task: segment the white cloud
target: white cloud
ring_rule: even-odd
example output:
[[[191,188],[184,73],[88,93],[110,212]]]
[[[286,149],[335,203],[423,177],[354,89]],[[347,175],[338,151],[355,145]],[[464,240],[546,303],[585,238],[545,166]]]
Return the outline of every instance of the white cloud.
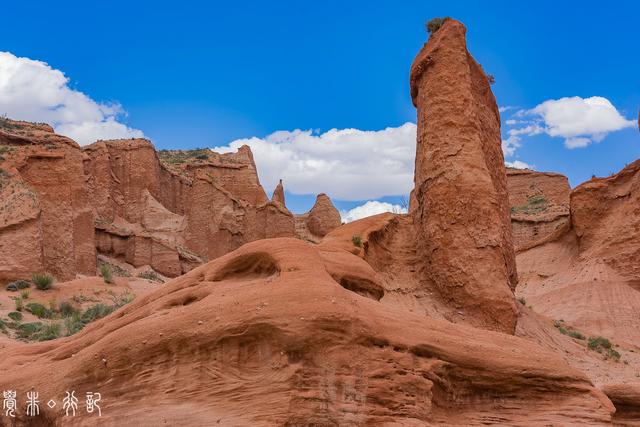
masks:
[[[385,202],[373,201],[368,201],[364,204],[356,207],[348,211],[341,211],[340,214],[342,218],[342,221],[346,223],[374,215],[386,212],[399,213],[406,213],[407,209],[400,206]]]
[[[216,152],[232,152],[245,144],[251,147],[256,162],[260,180],[267,191],[271,191],[277,185],[279,179],[283,179],[285,187],[288,191],[297,194],[314,194],[325,192],[335,199],[346,200],[374,199],[387,195],[399,195],[409,193],[413,186],[413,176],[416,140],[416,124],[406,123],[398,128],[391,127],[377,131],[364,131],[356,129],[332,129],[319,135],[310,130],[277,131],[264,138],[255,137],[233,141],[228,146],[212,148]]]
[[[521,138],[516,135],[511,135],[506,139],[502,139],[502,147],[503,153],[505,157],[510,157],[514,155],[516,150],[521,146],[520,141],[521,143]]]
[[[519,169],[531,169],[530,165],[522,161],[518,160],[513,160],[515,161],[505,161],[505,165],[508,167]]]
[[[0,113],[15,119],[50,123],[57,132],[75,139],[81,145],[89,144],[99,139],[142,137],[143,133],[139,130],[129,128],[117,119],[125,113],[118,103],[98,103],[83,93],[69,87],[69,79],[60,71],[43,62],[16,56],[9,52],[0,52]]]
[[[546,133],[553,137],[565,137],[565,147],[570,148],[585,147],[594,141],[599,142],[603,140],[608,133],[634,126],[634,121],[624,118],[607,98],[597,96],[586,98],[576,96],[552,100],[547,100],[529,111],[529,114],[541,118],[544,123]]]
[[[567,138],[564,142],[566,147],[570,149],[577,148],[582,148],[587,146],[592,142],[591,139],[584,137],[574,137],[572,138]]]

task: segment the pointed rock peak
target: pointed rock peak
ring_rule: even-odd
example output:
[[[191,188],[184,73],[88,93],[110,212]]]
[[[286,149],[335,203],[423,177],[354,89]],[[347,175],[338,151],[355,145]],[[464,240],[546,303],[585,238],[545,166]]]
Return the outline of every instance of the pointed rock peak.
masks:
[[[467,50],[464,24],[447,18],[431,35],[429,40],[417,55],[412,65],[410,79],[412,101],[417,108],[417,139],[413,197],[411,207],[417,239],[417,252],[424,263],[421,270],[445,298],[453,302],[452,319],[458,313],[476,326],[510,333],[514,333],[517,316],[517,309],[512,291],[517,281],[508,202],[506,177],[501,142],[499,113],[487,75]]]
[[[314,205],[307,215],[307,228],[316,236],[322,237],[341,225],[341,217],[328,195],[321,193],[317,197]]]
[[[283,187],[282,179],[280,179],[278,184],[273,192],[271,200],[273,202],[277,202],[286,207],[285,200],[284,188]]]

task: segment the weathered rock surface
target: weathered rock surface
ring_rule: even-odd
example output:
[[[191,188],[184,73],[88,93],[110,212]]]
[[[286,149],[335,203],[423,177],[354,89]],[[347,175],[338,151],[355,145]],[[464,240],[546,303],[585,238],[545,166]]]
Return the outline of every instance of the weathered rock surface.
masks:
[[[333,204],[330,198],[326,194],[322,193],[316,197],[314,205],[310,211],[301,215],[296,215],[296,232],[299,237],[310,242],[318,242],[327,234],[341,225],[341,218],[340,214]]]
[[[587,333],[613,338],[631,343],[640,340],[640,321],[635,314],[635,306],[640,303],[640,161],[636,161],[611,177],[591,180],[575,188],[570,195],[570,226],[562,234],[518,254],[518,266],[521,278],[518,293],[531,302],[538,311],[557,319],[564,319]]]
[[[83,149],[70,139],[56,135],[49,126],[3,120],[0,130],[1,163],[0,256],[5,260],[0,266],[0,282],[29,277],[34,272],[48,271],[61,280],[73,279],[76,274],[96,274],[96,251],[119,258],[136,267],[148,265],[164,275],[175,277],[210,259],[223,255],[247,242],[263,238],[296,236],[294,215],[285,208],[284,200],[270,202],[259,182],[252,154],[248,147],[241,147],[237,153],[219,154],[206,150],[161,152],[162,159],[148,140],[140,139],[97,142]]]
[[[84,148],[90,158],[89,166],[92,198],[96,201],[96,223],[99,231],[98,246],[101,252],[123,257],[134,266],[149,265],[166,276],[174,277],[187,271],[203,261],[216,258],[252,240],[273,237],[294,237],[295,231],[293,216],[282,203],[269,201],[259,182],[250,148],[244,146],[236,153],[220,154],[201,149],[191,158],[189,152],[177,151],[161,152],[160,158],[149,140],[133,140],[101,141]]]
[[[417,247],[421,260],[420,268],[425,277],[462,312],[472,317],[477,326],[513,333],[517,315],[512,289],[516,284],[517,278],[509,215],[506,178],[501,144],[499,111],[487,77],[480,66],[467,51],[464,25],[448,18],[439,30],[432,35],[415,59],[411,69],[411,95],[418,112],[418,123],[414,197],[417,208],[412,210],[417,234],[421,236]]]
[[[60,279],[71,279],[78,273],[95,274],[96,258],[92,209],[86,186],[87,175],[84,170],[85,157],[77,144],[70,139],[54,134],[49,126],[2,119],[0,130],[0,148],[2,152],[0,158],[0,191],[1,195],[0,220],[0,281],[5,282],[30,276],[34,272],[48,271]]]
[[[570,224],[569,215],[569,198],[571,190],[567,178],[562,174],[507,168],[507,179],[513,239],[516,252],[527,249],[554,238],[566,231]]]
[[[9,346],[0,360],[0,388],[15,388],[21,396],[33,387],[45,398],[64,396],[65,390],[87,391],[100,390],[104,406],[101,422],[105,425],[120,425],[125,419],[140,425],[255,425],[463,425],[486,424],[518,425],[609,424],[613,407],[605,395],[593,387],[581,372],[569,366],[558,356],[525,339],[432,319],[381,303],[348,287],[375,279],[375,273],[357,256],[335,249],[328,252],[297,239],[258,240],[194,270],[87,327],[76,335],[56,342]],[[43,406],[38,420],[43,424],[61,422],[65,412]],[[26,422],[23,412],[18,412],[18,424]],[[29,369],[14,369],[18,362]],[[185,396],[190,398],[185,411]]]
[[[280,203],[282,206],[286,206],[285,199],[284,188],[282,182],[282,180],[280,180],[274,191],[272,195],[271,201],[274,202]]]

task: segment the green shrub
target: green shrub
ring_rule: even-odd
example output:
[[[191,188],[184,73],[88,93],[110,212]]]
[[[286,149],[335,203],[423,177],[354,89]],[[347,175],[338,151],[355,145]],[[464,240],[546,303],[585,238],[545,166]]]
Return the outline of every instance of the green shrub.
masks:
[[[58,311],[62,317],[69,317],[73,315],[74,314],[79,312],[79,310],[75,308],[75,306],[68,301],[64,301],[59,304]]]
[[[613,344],[607,339],[598,335],[597,337],[589,337],[587,345],[589,349],[596,351],[601,354],[602,354],[607,358],[613,359],[618,362],[621,356],[620,353],[613,349]]]
[[[42,290],[46,290],[50,289],[53,283],[54,279],[52,275],[48,273],[34,273],[32,276],[32,281],[38,289]]]
[[[31,285],[28,281],[24,280],[17,280],[7,285],[6,288],[7,291],[18,291],[18,290],[27,288]]]
[[[15,312],[10,312],[8,315],[9,318],[15,321],[21,321],[23,317],[22,313],[17,311],[13,311]]]
[[[581,340],[585,340],[586,338],[584,335],[577,331],[573,330],[569,330],[567,334],[573,338]]]
[[[137,277],[142,278],[148,280],[159,282],[163,282],[161,278],[159,277],[155,271],[151,270],[147,271],[146,271],[139,273]]]
[[[362,243],[362,239],[361,236],[357,235],[353,235],[351,240],[354,246],[359,247],[360,247]]]
[[[28,299],[30,295],[30,291],[28,290],[23,290],[21,293],[21,298],[24,300]]]
[[[610,349],[612,346],[611,342],[607,339],[603,337],[599,336],[597,337],[589,337],[588,343],[588,347],[593,350],[597,350],[599,348]]]
[[[23,307],[23,302],[22,298],[19,297],[14,299],[15,305],[16,312],[17,311],[22,311]]]
[[[121,307],[131,302],[135,299],[135,295],[131,293],[127,292],[124,293],[118,296],[114,296],[113,295],[112,300],[116,309]]]
[[[435,17],[437,18],[433,18],[426,23],[425,26],[426,29],[429,34],[432,35],[439,30],[444,23],[447,19],[451,19],[448,17],[441,18],[439,17]]]
[[[26,310],[30,312],[39,318],[51,319],[52,315],[53,315],[52,311],[46,308],[41,304],[33,302],[31,303],[26,304]]]
[[[44,325],[40,322],[33,322],[21,324],[16,327],[16,334],[18,338],[23,338],[28,339],[32,337],[32,335],[36,333],[42,329]]]
[[[106,305],[102,303],[98,303],[90,307],[81,315],[80,319],[83,324],[89,323],[97,319],[99,319],[108,315],[115,311],[116,307]]]
[[[56,323],[49,323],[43,325],[40,330],[33,334],[31,338],[38,341],[45,341],[55,339],[60,337],[60,324]]]
[[[103,262],[100,266],[101,275],[102,275],[104,282],[108,284],[112,284],[113,282],[113,278],[111,269],[109,265]]]
[[[584,335],[579,332],[569,328],[565,328],[563,324],[563,320],[556,320],[555,322],[554,320],[554,325],[558,330],[561,333],[569,336],[576,339],[583,340],[587,338]]]
[[[64,319],[64,324],[66,332],[66,336],[72,335],[80,331],[86,325],[81,321],[81,317],[80,313],[76,310],[71,316]]]
[[[547,210],[549,205],[548,201],[544,195],[536,195],[528,198],[526,203],[520,206],[511,208],[511,213],[537,214],[543,212]]]

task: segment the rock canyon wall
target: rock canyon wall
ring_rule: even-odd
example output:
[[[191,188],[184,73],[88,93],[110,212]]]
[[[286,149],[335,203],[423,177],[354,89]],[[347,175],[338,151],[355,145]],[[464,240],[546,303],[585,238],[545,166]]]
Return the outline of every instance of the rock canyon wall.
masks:
[[[295,225],[300,221],[320,224],[310,232],[316,240],[329,230],[340,225],[339,215],[329,200],[324,202],[322,213],[316,208],[299,219],[286,208],[282,183],[276,192],[278,196],[271,202],[259,182],[254,160],[249,147],[243,145],[237,153],[219,154],[206,150],[157,152],[149,141],[143,139],[100,141],[83,148],[70,139],[55,134],[49,126],[3,119],[0,129],[0,147],[2,154],[0,177],[2,204],[0,211],[0,256],[5,260],[0,267],[0,283],[30,277],[32,273],[47,271],[60,280],[73,279],[77,274],[96,275],[96,253],[120,259],[135,267],[149,265],[164,276],[175,277],[206,261],[220,256],[250,241],[275,237],[311,237],[297,234]]]

